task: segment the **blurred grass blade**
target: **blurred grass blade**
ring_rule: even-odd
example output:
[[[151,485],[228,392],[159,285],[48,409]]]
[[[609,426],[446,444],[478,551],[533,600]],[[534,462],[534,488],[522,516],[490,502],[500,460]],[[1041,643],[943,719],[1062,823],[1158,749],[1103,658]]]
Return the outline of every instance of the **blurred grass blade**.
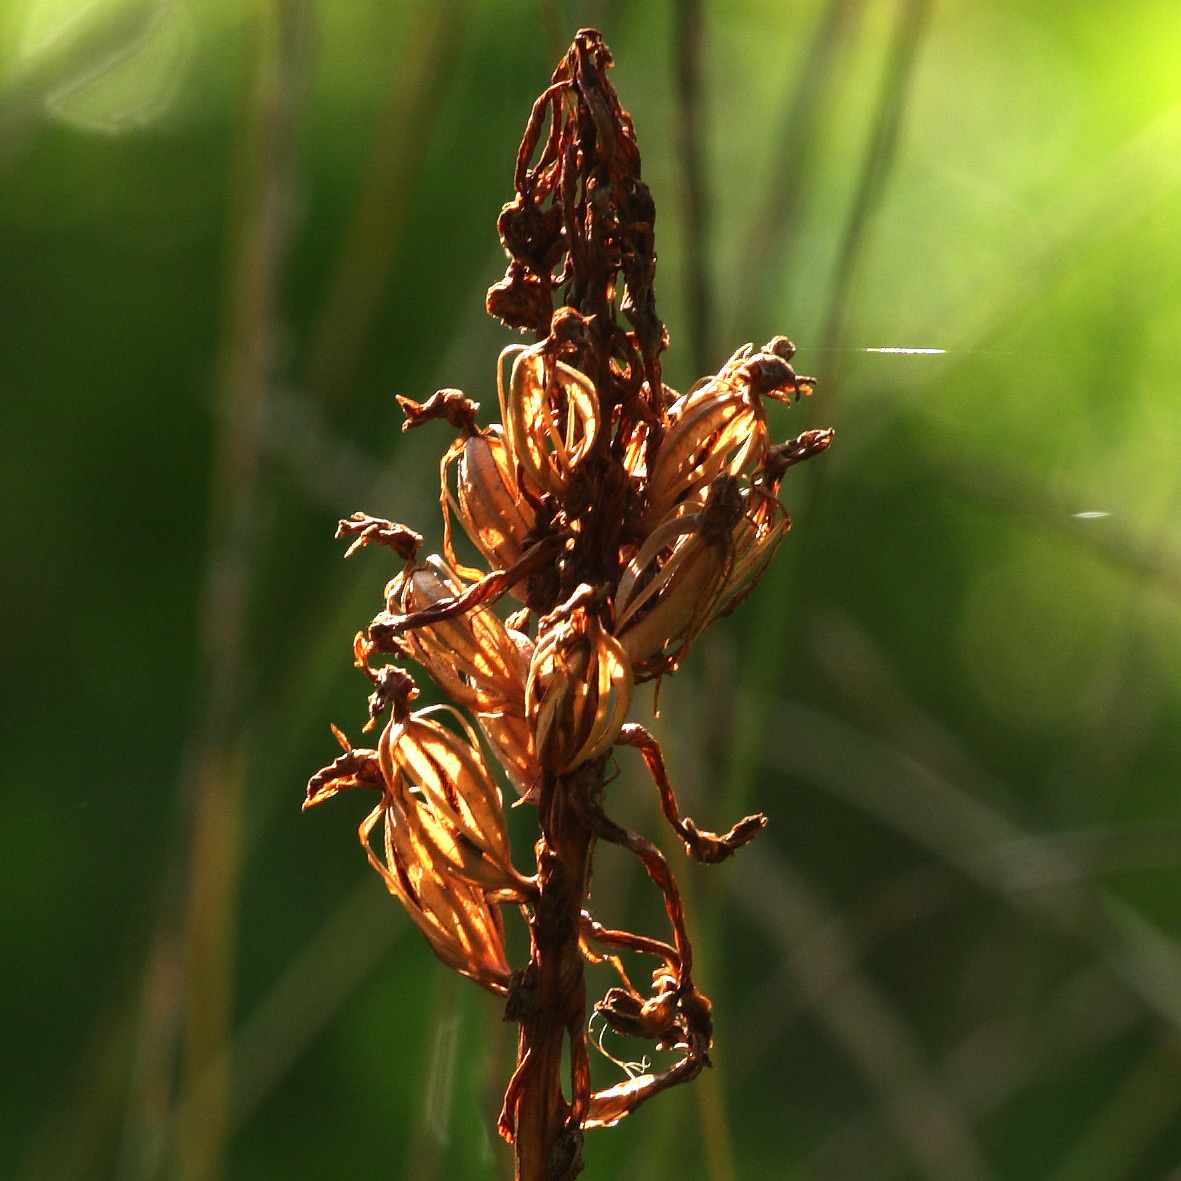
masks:
[[[1089,883],[1071,866],[1067,852],[1043,842],[914,759],[876,741],[830,715],[799,703],[780,699],[776,706],[776,742],[766,753],[766,766],[797,777],[850,803],[943,858],[1020,911],[1036,915],[1072,939],[1091,948],[1149,1009],[1181,1033],[1181,950],[1173,940]],[[994,851],[1011,846],[1021,840],[1026,856],[1017,872]],[[1046,888],[1031,888],[1031,883],[1070,883]]]
[[[714,295],[709,270],[710,215],[704,154],[702,75],[703,71],[704,39],[702,0],[675,0],[673,7],[673,55],[678,112],[676,126],[684,236],[685,297],[687,312],[687,342],[694,376],[713,372],[724,358],[715,356],[714,337]]]
[[[839,248],[830,287],[826,319],[820,337],[828,359],[818,391],[828,418],[835,412],[835,386],[856,274],[864,249],[864,237],[879,206],[895,161],[915,66],[929,18],[931,0],[898,0],[895,29],[884,68],[874,127],[869,139],[853,203]]]
[[[1175,598],[1181,598],[1181,553],[1172,530],[1165,529],[1152,536],[1137,528],[1121,516],[1113,515],[1081,522],[1073,515],[1073,507],[1095,493],[1083,488],[1067,489],[1057,482],[1042,478],[1012,457],[994,447],[986,451],[968,444],[935,416],[925,416],[935,433],[923,443],[926,459],[946,486],[978,503],[1000,511],[1012,519],[1092,551],[1115,568],[1153,584]]]
[[[726,339],[742,339],[751,334],[751,326],[765,325],[763,308],[769,297],[775,273],[790,255],[795,235],[799,231],[803,189],[809,157],[815,147],[824,109],[845,79],[839,63],[865,8],[865,0],[827,0],[779,122],[778,147],[766,182],[766,195],[749,228],[741,256],[740,273],[745,276]]]
[[[303,948],[234,1034],[230,1053],[232,1088],[230,1133],[244,1128],[281,1080],[410,929],[401,910],[368,874]]]
[[[785,956],[807,1001],[873,1087],[890,1128],[926,1176],[936,1181],[967,1181],[991,1176],[989,1167],[947,1085],[923,1064],[921,1052],[903,1021],[861,971],[840,923],[827,913],[817,894],[791,867],[757,844],[735,863],[729,879],[739,901]]]
[[[90,72],[77,75],[47,96],[47,108],[55,118],[86,130],[112,134],[146,126],[166,113],[183,83],[194,52],[195,30],[188,7],[176,0],[163,0],[147,22],[142,34]]]
[[[247,131],[242,150],[238,215],[231,223],[237,236],[229,253],[231,267],[212,487],[203,628],[206,679],[197,734],[198,749],[188,898],[183,1072],[175,1149],[176,1173],[184,1181],[202,1181],[222,1175],[229,1120],[229,1078],[225,1063],[231,1020],[239,858],[247,620],[257,538],[258,484],[277,315],[277,292],[291,227],[288,214],[294,162],[296,112],[306,71],[308,7],[304,0],[276,0],[258,5],[252,26],[254,62],[248,94]]]
[[[76,6],[59,6],[54,13],[44,4],[31,8],[15,65],[0,87],[0,166],[16,152],[49,112],[53,98],[81,90],[139,52],[148,43],[164,9],[164,0],[128,0]]]
[[[402,50],[400,71],[393,78],[382,108],[366,174],[311,341],[304,382],[311,397],[328,405],[339,401],[351,392],[396,264],[397,252],[427,155],[437,111],[461,47],[469,0],[419,0],[411,35]]]
[[[1176,1046],[1157,1044],[1144,1053],[1120,1083],[1110,1100],[1049,1177],[1049,1181],[1115,1181],[1141,1175],[1137,1167],[1146,1151],[1176,1119],[1181,1107],[1181,1079],[1178,1075]]]
[[[894,37],[884,65],[875,126],[866,148],[852,205],[844,230],[828,297],[822,341],[827,348],[837,350],[846,320],[856,271],[872,221],[893,167],[911,81],[929,15],[929,0],[898,0]],[[740,815],[746,813],[769,717],[766,694],[778,686],[780,656],[786,649],[791,616],[784,606],[806,549],[806,536],[795,543],[799,552],[791,563],[785,561],[773,566],[758,598],[758,616],[751,634],[755,639],[745,661],[745,683],[765,691],[751,696],[740,712],[726,778],[726,814]],[[830,350],[819,388],[827,392],[812,395],[813,409],[823,404],[822,413],[830,418],[835,411],[839,352]],[[806,522],[816,510],[823,473],[806,469],[803,505],[799,514]],[[838,14],[829,14],[834,25],[839,24]]]

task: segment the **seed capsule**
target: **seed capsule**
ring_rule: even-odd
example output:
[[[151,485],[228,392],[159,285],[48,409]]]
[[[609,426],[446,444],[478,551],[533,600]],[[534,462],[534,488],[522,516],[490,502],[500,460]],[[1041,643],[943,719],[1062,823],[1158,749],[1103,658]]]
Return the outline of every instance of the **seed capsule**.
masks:
[[[551,493],[560,498],[565,496],[573,470],[592,447],[599,427],[599,399],[594,387],[585,375],[546,353],[544,343],[520,351],[514,361],[507,393],[501,376],[504,354],[497,375],[507,446],[529,486],[538,493]]]
[[[379,790],[382,799],[361,824],[357,832],[369,860],[427,938],[433,950],[448,965],[503,996],[510,982],[499,903],[518,902],[530,897],[536,887],[512,867],[500,795],[481,758],[474,733],[464,724],[466,739],[422,712],[388,722],[376,751],[346,749],[345,754],[311,779],[305,808],[355,785]],[[381,852],[375,851],[369,838],[380,821],[384,832]]]
[[[632,689],[631,666],[621,646],[582,605],[570,605],[590,596],[592,589],[584,585],[577,590],[570,603],[553,614],[562,616],[540,637],[533,655],[526,692],[526,716],[534,732],[535,749],[544,768],[563,775],[605,753],[617,737],[630,705]]]
[[[486,432],[473,434],[457,441],[444,458],[441,475],[444,507],[444,551],[452,565],[458,565],[452,548],[450,510],[454,511],[472,542],[494,568],[505,569],[521,557],[523,541],[534,523],[533,509],[519,491],[514,472],[514,465],[499,427],[495,426]],[[457,480],[458,499],[448,490],[447,467],[458,457]]]
[[[540,768],[533,750],[531,731],[525,722],[525,690],[533,644],[524,634],[509,630],[489,608],[479,607],[456,617],[407,631],[403,639],[410,656],[422,665],[454,702],[471,710],[516,790],[523,796],[530,796],[540,777]],[[461,594],[465,587],[457,574],[435,555],[425,566],[410,567],[387,588],[391,609],[408,614]]]
[[[732,609],[761,573],[790,523],[775,497],[725,474],[716,477],[704,501],[692,500],[673,508],[668,519],[654,529],[631,561],[620,581],[615,603],[616,615],[615,631],[637,675],[672,671],[682,660],[690,644],[712,620]]]
[[[717,374],[678,400],[669,411],[670,425],[657,456],[646,490],[648,506],[640,524],[652,528],[662,521],[676,505],[704,493],[720,475],[749,475],[760,463],[769,443],[763,397],[769,396],[785,402],[802,389],[810,389],[811,378],[797,377],[783,355],[791,345],[778,337],[753,356],[749,344],[735,353]]]

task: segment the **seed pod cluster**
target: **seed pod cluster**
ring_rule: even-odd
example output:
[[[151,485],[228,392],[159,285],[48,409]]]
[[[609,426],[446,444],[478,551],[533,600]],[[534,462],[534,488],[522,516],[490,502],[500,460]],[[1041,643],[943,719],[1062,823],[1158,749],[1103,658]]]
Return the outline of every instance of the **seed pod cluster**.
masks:
[[[392,548],[407,563],[386,588],[385,610],[358,641],[358,662],[376,682],[401,686],[376,752],[350,752],[312,780],[309,805],[356,784],[378,788],[383,797],[359,829],[368,857],[445,962],[499,994],[510,988],[500,908],[506,901],[529,908],[539,886],[511,863],[501,799],[487,768],[476,730],[523,801],[540,803],[546,786],[576,781],[581,770],[599,765],[621,739],[636,681],[674,672],[695,638],[750,591],[791,524],[776,494],[786,469],[828,447],[833,432],[813,430],[777,447],[770,442],[763,399],[793,400],[812,386],[789,365],[790,345],[779,337],[760,350],[745,347],[683,398],[661,391],[665,416],[617,429],[618,517],[609,531],[600,524],[612,487],[609,476],[586,492],[612,452],[602,428],[602,399],[588,376],[558,357],[566,339],[557,335],[531,348],[514,350],[510,381],[499,389],[505,423],[479,428],[451,390],[412,410],[411,424],[445,416],[462,430],[440,464],[446,556],[418,557],[419,537],[407,528],[358,514],[340,527],[343,535]],[[709,1035],[689,1035],[691,1013],[702,1004],[678,951],[670,951],[673,966],[658,971],[659,991],[646,999],[625,983],[600,1010],[619,1028],[626,1010],[640,1014],[625,1031],[703,1055]],[[408,714],[409,677],[394,665],[375,673],[367,659],[382,650],[416,664],[475,725],[461,721],[462,736],[425,711]],[[602,818],[595,831],[636,851],[666,898],[678,948],[688,947],[671,872],[653,845]],[[758,832],[763,818],[747,818],[725,839],[675,817],[690,855],[716,861]],[[579,544],[597,529],[615,545],[596,582],[571,580],[587,566]],[[597,1098],[586,1127],[642,1100],[645,1087],[628,1083]],[[450,529],[451,513],[492,570],[488,574],[458,562]],[[507,621],[494,611],[495,599],[510,592],[527,604]],[[379,823],[385,836],[379,853],[369,841]],[[652,1093],[670,1084],[663,1076],[650,1076]]]
[[[477,424],[478,403],[443,389],[423,404],[400,398],[410,428],[442,419],[459,432],[439,463],[444,554],[420,558],[421,536],[403,526],[359,514],[341,524],[339,535],[392,550],[403,566],[386,588],[384,608],[356,641],[355,661],[372,682],[369,729],[388,715],[376,749],[346,751],[310,780],[305,807],[357,786],[381,797],[358,830],[368,858],[444,962],[507,999],[506,1015],[521,1023],[519,1056],[498,1127],[519,1145],[518,1177],[570,1176],[582,1129],[614,1123],[652,1095],[695,1076],[705,1065],[713,1033],[709,1003],[692,984],[692,954],[676,879],[657,845],[611,819],[605,808],[606,771],[615,749],[638,749],[658,789],[663,813],[693,860],[719,862],[758,834],[766,818],[748,816],[720,837],[681,817],[656,739],[628,718],[636,683],[673,674],[702,630],[749,595],[791,525],[777,493],[787,470],[831,444],[831,430],[810,430],[778,446],[771,441],[766,401],[794,402],[814,384],[791,368],[792,347],[785,337],[741,349],[682,397],[664,387],[658,358],[668,339],[653,307],[652,199],[642,182],[631,123],[605,77],[610,58],[597,34],[583,30],[534,109],[518,158],[515,195],[498,222],[510,263],[505,279],[489,292],[489,309],[513,327],[534,331],[537,343],[505,349],[495,375],[501,423]],[[586,910],[595,841],[613,842],[638,857],[663,899],[672,932],[668,940],[604,928]],[[674,1067],[591,1092],[581,959],[612,963],[621,980],[595,1008],[611,1029],[680,1053]],[[526,876],[513,865],[495,765],[525,803],[537,806],[536,872]],[[506,960],[502,907],[519,908],[530,930],[530,962],[514,971]],[[618,957],[623,949],[659,959],[648,995],[633,986]],[[425,674],[452,705],[411,711],[417,688],[407,664]],[[570,1100],[556,1076],[566,1049],[571,1067]],[[472,547],[464,564],[455,520]],[[497,605],[515,598],[512,615]]]

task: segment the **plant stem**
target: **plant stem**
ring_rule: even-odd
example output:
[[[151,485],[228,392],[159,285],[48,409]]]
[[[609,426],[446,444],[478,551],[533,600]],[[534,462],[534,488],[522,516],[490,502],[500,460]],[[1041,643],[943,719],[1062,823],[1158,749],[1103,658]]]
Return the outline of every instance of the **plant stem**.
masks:
[[[529,971],[536,986],[536,1002],[521,1019],[518,1063],[526,1063],[516,1106],[516,1181],[563,1181],[582,1172],[580,1125],[589,1099],[590,1085],[586,1041],[586,990],[579,938],[581,912],[587,889],[592,833],[571,801],[571,792],[585,790],[588,782],[602,783],[602,761],[571,777],[546,776],[538,808],[543,836],[538,847],[538,877],[540,893],[531,925],[532,949]],[[572,1102],[566,1100],[560,1080],[565,1036],[570,1038]]]

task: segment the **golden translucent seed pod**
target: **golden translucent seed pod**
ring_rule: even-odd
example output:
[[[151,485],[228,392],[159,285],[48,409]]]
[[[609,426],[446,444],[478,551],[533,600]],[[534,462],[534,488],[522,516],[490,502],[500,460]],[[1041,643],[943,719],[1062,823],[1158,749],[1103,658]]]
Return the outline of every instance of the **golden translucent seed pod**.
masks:
[[[533,729],[535,748],[543,768],[563,775],[607,752],[626,718],[633,686],[630,662],[618,641],[584,607],[576,607],[540,638],[534,652],[526,693],[526,717]],[[575,595],[590,591],[584,586]]]

